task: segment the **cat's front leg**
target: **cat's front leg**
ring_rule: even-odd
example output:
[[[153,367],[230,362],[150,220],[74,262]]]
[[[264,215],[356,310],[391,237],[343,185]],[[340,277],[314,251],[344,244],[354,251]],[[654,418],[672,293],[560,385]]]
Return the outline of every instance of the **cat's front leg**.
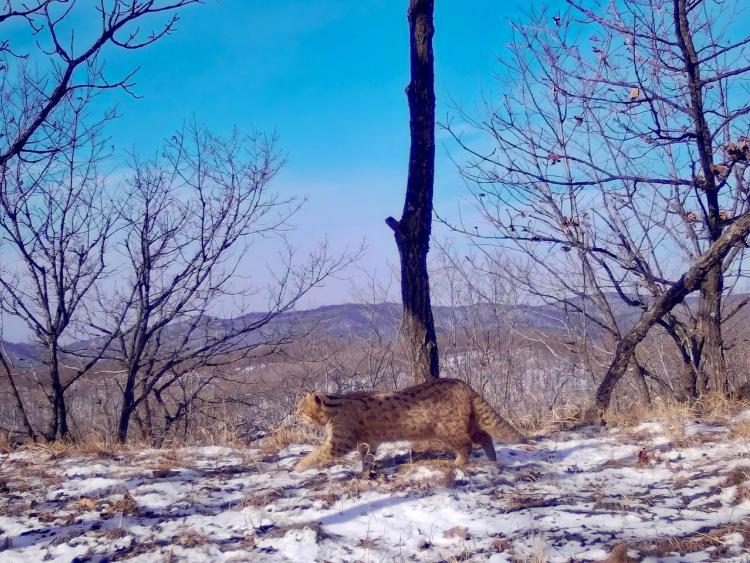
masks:
[[[298,462],[294,469],[295,472],[301,472],[316,466],[323,466],[330,462],[333,458],[333,448],[330,442],[326,442],[318,448],[310,453]]]

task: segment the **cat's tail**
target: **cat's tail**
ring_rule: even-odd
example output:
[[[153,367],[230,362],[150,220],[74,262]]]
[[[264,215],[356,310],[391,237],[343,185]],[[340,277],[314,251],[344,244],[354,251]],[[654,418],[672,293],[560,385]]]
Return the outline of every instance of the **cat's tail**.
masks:
[[[472,404],[478,425],[481,429],[505,443],[515,443],[524,441],[527,438],[520,432],[508,421],[496,413],[492,407],[478,394],[474,392],[472,398]]]

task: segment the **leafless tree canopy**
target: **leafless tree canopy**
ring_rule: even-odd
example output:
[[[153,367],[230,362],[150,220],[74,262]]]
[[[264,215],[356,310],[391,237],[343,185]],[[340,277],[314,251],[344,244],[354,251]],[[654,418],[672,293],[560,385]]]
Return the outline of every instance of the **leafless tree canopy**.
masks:
[[[617,345],[628,327],[618,326],[611,307],[620,304],[644,311],[678,282],[681,275],[747,213],[748,109],[745,98],[749,36],[735,25],[738,2],[655,0],[614,2],[602,7],[590,2],[569,1],[563,12],[541,11],[515,27],[512,46],[505,54],[503,80],[509,91],[487,107],[487,116],[477,120],[466,114],[445,125],[469,156],[461,170],[474,186],[470,190],[486,223],[481,228],[453,225],[479,240],[494,241],[530,258],[532,273],[515,276],[532,294],[579,310]],[[722,321],[736,313],[743,302],[728,298],[745,276],[744,236],[739,237],[699,283],[697,301],[655,320],[671,334],[685,361],[685,391],[695,397],[709,389],[727,392]],[[484,133],[481,143],[470,141],[465,126]],[[636,356],[629,365],[643,374]]]
[[[62,378],[62,342],[84,300],[104,271],[105,250],[113,222],[97,165],[105,155],[102,130],[113,114],[91,115],[91,102],[100,92],[117,88],[131,92],[133,74],[113,79],[103,73],[103,53],[108,49],[139,49],[170,33],[177,21],[177,11],[194,2],[116,1],[88,4],[53,0],[23,3],[6,0],[0,8],[0,27],[21,23],[11,37],[0,42],[0,184],[0,227],[2,248],[16,257],[0,273],[0,305],[6,312],[23,320],[45,350],[50,386],[43,389],[54,410],[47,438],[66,437],[69,431],[65,391],[94,364],[92,360],[74,368],[70,378]],[[71,18],[86,15],[97,22],[89,36],[81,38],[70,29]],[[160,14],[162,22],[150,20]]]
[[[105,71],[105,56],[114,49],[138,50],[174,32],[180,10],[198,1],[116,0],[94,3],[51,0],[37,3],[0,3],[0,26],[15,25],[11,38],[0,42],[0,242],[5,260],[0,265],[0,312],[25,322],[41,352],[40,359],[20,367],[0,348],[0,373],[7,382],[26,433],[33,439],[40,434],[50,440],[71,437],[71,404],[95,387],[99,404],[116,394],[117,421],[108,421],[120,441],[126,440],[130,423],[135,418],[143,436],[154,440],[168,432],[225,377],[227,366],[254,356],[267,355],[300,335],[288,327],[265,328],[275,317],[295,307],[311,289],[355,260],[359,251],[334,256],[324,244],[304,258],[284,238],[301,203],[273,193],[268,185],[284,162],[275,138],[259,134],[218,136],[193,123],[171,137],[156,158],[135,157],[123,185],[109,175],[107,125],[116,116],[94,99],[115,88],[134,95],[134,73],[112,78]],[[273,286],[266,293],[247,273],[265,267],[252,252],[254,243],[273,238],[282,248]],[[224,319],[247,311],[250,303],[265,306],[263,313]],[[89,410],[93,396],[81,402]],[[74,22],[91,22],[74,30]],[[33,398],[42,395],[46,408]]]

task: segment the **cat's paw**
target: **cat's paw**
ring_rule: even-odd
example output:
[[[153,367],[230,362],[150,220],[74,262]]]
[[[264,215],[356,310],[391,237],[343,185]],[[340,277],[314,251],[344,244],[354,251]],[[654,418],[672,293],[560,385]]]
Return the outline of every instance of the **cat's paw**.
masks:
[[[297,463],[294,468],[294,472],[299,473],[307,470],[311,468],[315,465],[315,460],[309,457],[305,457]]]

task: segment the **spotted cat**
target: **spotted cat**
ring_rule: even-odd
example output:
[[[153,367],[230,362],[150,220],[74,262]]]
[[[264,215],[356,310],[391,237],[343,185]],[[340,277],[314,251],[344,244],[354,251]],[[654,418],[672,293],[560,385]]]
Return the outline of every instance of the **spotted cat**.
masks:
[[[383,442],[402,440],[438,441],[456,452],[456,465],[463,465],[469,457],[473,443],[481,444],[488,459],[496,462],[496,456],[492,435],[507,443],[521,441],[524,437],[507,421],[496,413],[482,397],[462,381],[451,379],[439,379],[397,391],[339,394],[308,393],[297,406],[297,416],[308,423],[327,427],[327,437],[324,443],[297,464],[295,471],[326,465],[335,459],[357,449],[362,457],[363,469],[367,468],[366,458]]]

